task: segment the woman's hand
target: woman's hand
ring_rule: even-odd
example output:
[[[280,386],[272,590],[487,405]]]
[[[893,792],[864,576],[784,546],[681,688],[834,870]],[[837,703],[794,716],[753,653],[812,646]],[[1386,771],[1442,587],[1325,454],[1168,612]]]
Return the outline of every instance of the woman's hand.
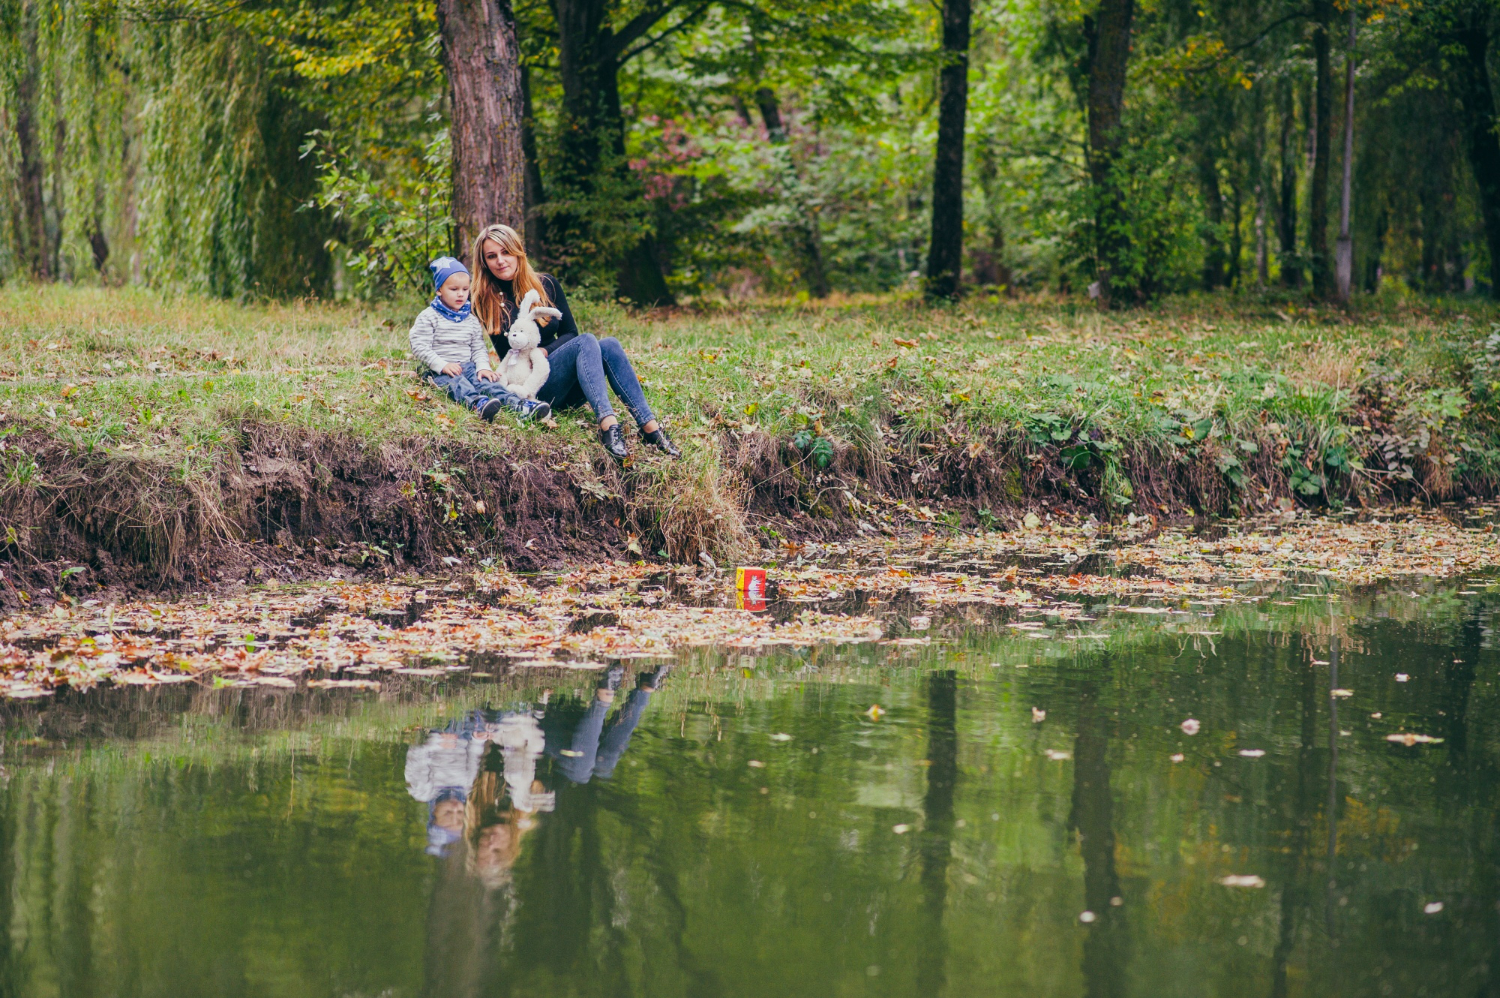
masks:
[[[448,363],[441,369],[440,373],[447,376],[451,376],[455,377],[459,376],[463,373],[463,369],[461,365],[457,363]]]
[[[477,370],[477,376],[480,380],[487,381],[498,381],[500,377],[497,372],[490,369]]]

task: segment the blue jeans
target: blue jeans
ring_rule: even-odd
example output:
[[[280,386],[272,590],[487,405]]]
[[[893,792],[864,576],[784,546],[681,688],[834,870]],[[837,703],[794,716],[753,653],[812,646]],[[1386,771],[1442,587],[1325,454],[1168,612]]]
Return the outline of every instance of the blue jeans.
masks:
[[[480,411],[489,400],[498,399],[508,408],[518,412],[524,412],[524,400],[497,381],[479,380],[475,363],[467,362],[462,365],[462,373],[458,375],[446,375],[428,370],[425,377],[436,387],[446,392],[453,401],[476,412]]]
[[[554,409],[572,408],[587,401],[598,421],[615,414],[606,385],[625,403],[639,425],[645,425],[655,418],[645,399],[639,380],[619,341],[612,337],[597,339],[593,334],[581,334],[549,352],[550,375],[536,396],[539,400],[548,402]]]
[[[637,688],[629,694],[625,704],[606,731],[603,726],[611,704],[595,698],[582,717],[570,730],[549,716],[542,722],[545,734],[545,754],[557,760],[559,769],[572,783],[585,784],[594,776],[607,780],[612,776],[620,759],[628,747],[632,736],[651,697],[651,691]]]

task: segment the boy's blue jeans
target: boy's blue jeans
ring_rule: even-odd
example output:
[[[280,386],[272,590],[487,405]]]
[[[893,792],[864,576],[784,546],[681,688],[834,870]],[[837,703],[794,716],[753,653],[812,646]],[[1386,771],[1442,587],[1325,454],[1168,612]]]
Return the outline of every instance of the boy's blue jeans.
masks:
[[[481,380],[477,375],[477,369],[473,361],[462,364],[462,372],[458,375],[446,375],[429,370],[424,376],[436,387],[446,392],[453,401],[478,413],[490,399],[498,399],[508,408],[519,412],[524,411],[524,400],[518,395],[506,388],[498,381]]]

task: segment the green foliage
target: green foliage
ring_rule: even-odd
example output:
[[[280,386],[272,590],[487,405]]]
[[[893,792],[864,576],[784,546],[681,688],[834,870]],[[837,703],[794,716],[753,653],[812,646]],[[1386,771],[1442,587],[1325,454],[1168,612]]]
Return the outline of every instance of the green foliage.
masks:
[[[319,165],[319,190],[305,208],[320,211],[340,226],[340,236],[328,240],[327,248],[341,254],[350,282],[349,291],[361,297],[378,297],[398,289],[406,296],[424,296],[431,290],[427,264],[432,258],[448,251],[452,243],[452,224],[446,212],[449,196],[451,150],[446,129],[427,144],[420,171],[381,179],[348,149],[332,146],[333,137],[328,131],[314,130],[302,150],[302,155],[316,157]]]
[[[67,281],[141,284],[227,296],[388,296],[418,284],[420,258],[451,249],[447,89],[435,4],[274,0],[244,6],[201,0],[0,0],[0,198],[9,210],[24,203],[23,157],[38,164],[46,271]],[[611,289],[619,257],[646,238],[673,291],[689,302],[916,289],[930,227],[938,11],[914,0],[757,0],[751,3],[606,4],[611,29],[653,10],[663,16],[620,56],[619,113],[590,138],[562,113],[557,27],[548,4],[515,7],[530,86],[542,198],[534,216],[554,234],[542,257],[576,283]],[[965,279],[996,290],[1080,292],[1094,280],[1100,241],[1123,247],[1112,280],[1118,300],[1137,301],[1197,287],[1250,286],[1303,279],[1311,224],[1307,218],[1311,91],[1305,20],[1279,0],[1230,0],[1138,5],[1115,179],[1125,210],[1097,232],[1099,193],[1089,184],[1086,104],[1092,4],[1020,0],[975,5],[969,85]],[[1456,91],[1454,34],[1469,6],[1449,2],[1361,7],[1355,162],[1355,284],[1374,293],[1460,293],[1486,284],[1489,259]],[[35,268],[25,211],[0,211],[0,280]],[[586,138],[604,151],[588,176],[578,174],[568,152]],[[23,150],[16,126],[25,112],[35,147]],[[1343,30],[1336,31],[1334,63],[1342,65]],[[785,127],[767,129],[768,105]]]

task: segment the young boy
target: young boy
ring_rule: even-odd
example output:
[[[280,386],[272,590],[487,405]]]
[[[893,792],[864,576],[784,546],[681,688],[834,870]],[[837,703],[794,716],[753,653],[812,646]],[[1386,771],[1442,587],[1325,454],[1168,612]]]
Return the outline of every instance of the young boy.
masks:
[[[503,408],[509,408],[526,420],[544,420],[552,411],[547,403],[526,399],[505,388],[489,365],[486,341],[481,324],[472,314],[469,300],[470,275],[463,263],[451,257],[440,257],[429,264],[436,294],[430,305],[418,315],[409,333],[410,348],[424,377],[458,403],[475,411],[487,421],[492,421]]]

